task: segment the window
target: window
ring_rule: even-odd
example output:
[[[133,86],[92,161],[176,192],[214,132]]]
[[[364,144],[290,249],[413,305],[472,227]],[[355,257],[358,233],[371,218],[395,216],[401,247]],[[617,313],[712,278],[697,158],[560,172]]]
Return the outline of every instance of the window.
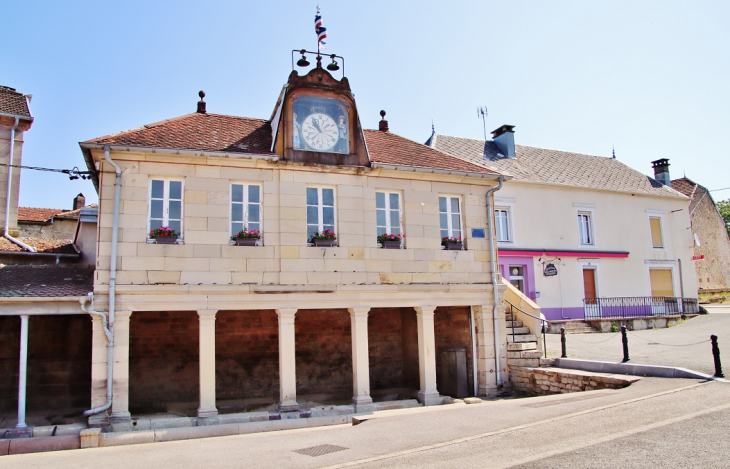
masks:
[[[651,293],[652,297],[674,297],[673,282],[673,273],[671,268],[650,268],[649,271],[650,275]]]
[[[510,283],[523,293],[525,293],[524,272],[524,266],[510,265],[509,270],[510,275],[509,278]]]
[[[149,206],[149,221],[148,232],[163,226],[168,226],[180,234],[182,238],[183,228],[183,206],[182,202],[183,188],[183,182],[180,180],[152,179],[150,187]]]
[[[594,245],[594,239],[592,223],[592,216],[590,212],[583,212],[578,212],[579,236],[580,240],[580,244],[585,245]]]
[[[461,221],[460,200],[458,196],[439,196],[439,202],[440,220],[441,238],[447,237],[462,238],[462,228]]]
[[[231,187],[230,228],[231,237],[244,229],[262,231],[261,190],[261,186],[257,184],[245,184],[233,183]]]
[[[511,213],[510,209],[504,208],[499,208],[495,210],[495,220],[497,237],[497,241],[502,242],[512,242],[511,223]]]
[[[336,222],[334,188],[312,187],[307,187],[306,191],[307,213],[307,239],[309,240],[314,233],[323,231],[328,229],[336,233],[335,226]]]
[[[402,234],[401,206],[400,199],[400,194],[395,192],[376,192],[376,215],[377,235],[388,234]]]
[[[664,248],[663,236],[662,229],[662,221],[661,217],[655,217],[653,216],[649,218],[650,222],[650,229],[651,233],[652,247],[656,249],[660,249]]]

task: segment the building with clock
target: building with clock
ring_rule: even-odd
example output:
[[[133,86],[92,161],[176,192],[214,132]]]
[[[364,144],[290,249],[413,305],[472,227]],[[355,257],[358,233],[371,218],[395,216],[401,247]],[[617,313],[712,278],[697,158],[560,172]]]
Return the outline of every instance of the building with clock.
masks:
[[[497,272],[489,205],[504,178],[500,173],[391,133],[383,111],[374,131],[362,128],[361,121],[376,123],[378,116],[359,116],[347,77],[334,75],[338,66],[324,68],[318,63],[301,73],[292,71],[268,119],[209,114],[202,91],[196,112],[79,143],[99,194],[98,238],[92,300],[78,307],[78,315],[92,315],[90,346],[79,348],[75,360],[88,363],[92,373],[63,388],[70,402],[85,402],[90,424],[121,430],[142,429],[140,417],[149,414],[176,416],[187,425],[316,416],[338,404],[338,413],[442,403],[447,396],[495,395],[508,387],[506,322],[502,304],[505,288]],[[40,392],[33,384],[54,379],[28,366],[28,393]],[[29,417],[44,410],[29,407]]]

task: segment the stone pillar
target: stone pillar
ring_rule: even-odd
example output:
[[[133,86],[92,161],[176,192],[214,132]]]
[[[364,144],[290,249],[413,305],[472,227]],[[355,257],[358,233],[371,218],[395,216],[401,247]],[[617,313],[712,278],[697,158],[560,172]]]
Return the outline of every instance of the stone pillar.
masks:
[[[295,315],[298,309],[276,309],[279,326],[279,356],[280,390],[280,398],[279,407],[281,412],[290,412],[300,410],[296,401],[296,375],[295,352]]]
[[[208,418],[218,416],[218,411],[216,405],[216,376],[215,353],[215,328],[216,310],[198,310],[199,320],[199,341],[200,405],[198,411],[198,418]]]
[[[112,423],[131,422],[131,416],[128,409],[129,393],[129,351],[130,319],[133,311],[116,311],[113,329],[114,342],[113,363],[113,390],[112,411],[110,419]]]
[[[369,307],[348,308],[351,319],[352,355],[353,379],[353,396],[352,400],[357,412],[365,412],[374,410],[372,404],[372,399],[370,395],[369,366],[368,329],[368,317]]]
[[[496,396],[499,391],[497,380],[497,367],[500,365],[495,358],[493,307],[489,304],[471,306],[474,313],[476,331],[477,345],[477,368],[476,375],[478,378],[478,396]],[[501,346],[502,364],[502,374],[501,378],[503,383],[508,379],[506,372],[506,343]],[[506,332],[504,320],[504,314],[500,314],[500,332],[505,342],[506,342]]]
[[[94,408],[102,406],[106,403],[107,379],[107,368],[108,354],[107,349],[108,341],[103,329],[102,320],[99,316],[91,316],[92,326],[91,376],[91,404],[90,408]],[[88,421],[89,425],[103,425],[108,423],[108,418],[107,413],[100,413],[88,417]]]
[[[425,405],[436,405],[441,403],[440,395],[437,390],[436,381],[436,359],[434,321],[434,316],[435,306],[420,306],[415,308],[417,316],[418,341],[419,361],[420,389],[418,392],[418,400]]]

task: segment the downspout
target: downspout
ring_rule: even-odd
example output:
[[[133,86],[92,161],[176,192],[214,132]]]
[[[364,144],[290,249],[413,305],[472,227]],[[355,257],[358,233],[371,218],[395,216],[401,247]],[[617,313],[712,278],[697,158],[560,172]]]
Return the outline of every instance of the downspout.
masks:
[[[111,256],[110,270],[109,293],[109,321],[110,327],[113,331],[115,316],[115,295],[116,275],[119,215],[121,180],[122,171],[119,165],[114,162],[110,157],[110,145],[104,145],[104,157],[115,169],[116,175],[115,184],[114,205],[112,235]]]
[[[30,252],[37,252],[34,248],[9,235],[9,222],[11,198],[11,191],[13,167],[13,162],[14,144],[16,129],[19,123],[19,117],[15,115],[15,121],[14,125],[11,129],[9,147],[8,181],[7,181],[5,217],[4,224],[3,237]]]
[[[499,297],[497,281],[497,250],[495,246],[493,219],[494,215],[493,198],[493,193],[501,189],[503,186],[504,177],[500,175],[499,182],[497,186],[487,191],[487,215],[488,237],[490,253],[491,279],[493,287],[493,318],[494,340],[495,366],[497,387],[501,388],[503,385],[501,378],[500,349],[499,320]]]
[[[80,300],[81,308],[87,314],[100,317],[102,321],[103,330],[107,339],[107,372],[106,401],[104,405],[93,408],[84,412],[84,416],[88,416],[100,413],[109,409],[112,405],[113,389],[113,356],[114,340],[113,335],[108,326],[107,314],[86,308],[86,304],[89,298],[84,298]],[[89,294],[90,298],[93,294]]]

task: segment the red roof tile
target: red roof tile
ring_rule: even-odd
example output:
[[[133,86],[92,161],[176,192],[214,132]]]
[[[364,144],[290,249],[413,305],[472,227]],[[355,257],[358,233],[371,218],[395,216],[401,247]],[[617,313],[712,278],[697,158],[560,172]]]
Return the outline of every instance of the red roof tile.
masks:
[[[26,98],[22,93],[18,93],[14,88],[4,86],[0,86],[0,112],[2,113],[31,118],[30,110],[29,110]]]
[[[111,144],[163,148],[212,151],[262,154],[271,155],[271,128],[267,121],[259,119],[213,114],[193,113],[123,132],[90,140],[84,143]]]
[[[29,221],[44,222],[48,221],[53,217],[68,210],[63,209],[40,208],[25,207],[18,207],[18,221]]]
[[[43,265],[22,265],[6,266],[0,265],[0,297],[64,297],[85,296],[93,290],[94,269],[90,267]]]
[[[36,249],[36,252],[54,254],[78,254],[78,251],[75,247],[72,239],[51,239],[39,238],[19,237],[18,240]],[[0,252],[27,252],[18,245],[4,238],[0,238]]]

